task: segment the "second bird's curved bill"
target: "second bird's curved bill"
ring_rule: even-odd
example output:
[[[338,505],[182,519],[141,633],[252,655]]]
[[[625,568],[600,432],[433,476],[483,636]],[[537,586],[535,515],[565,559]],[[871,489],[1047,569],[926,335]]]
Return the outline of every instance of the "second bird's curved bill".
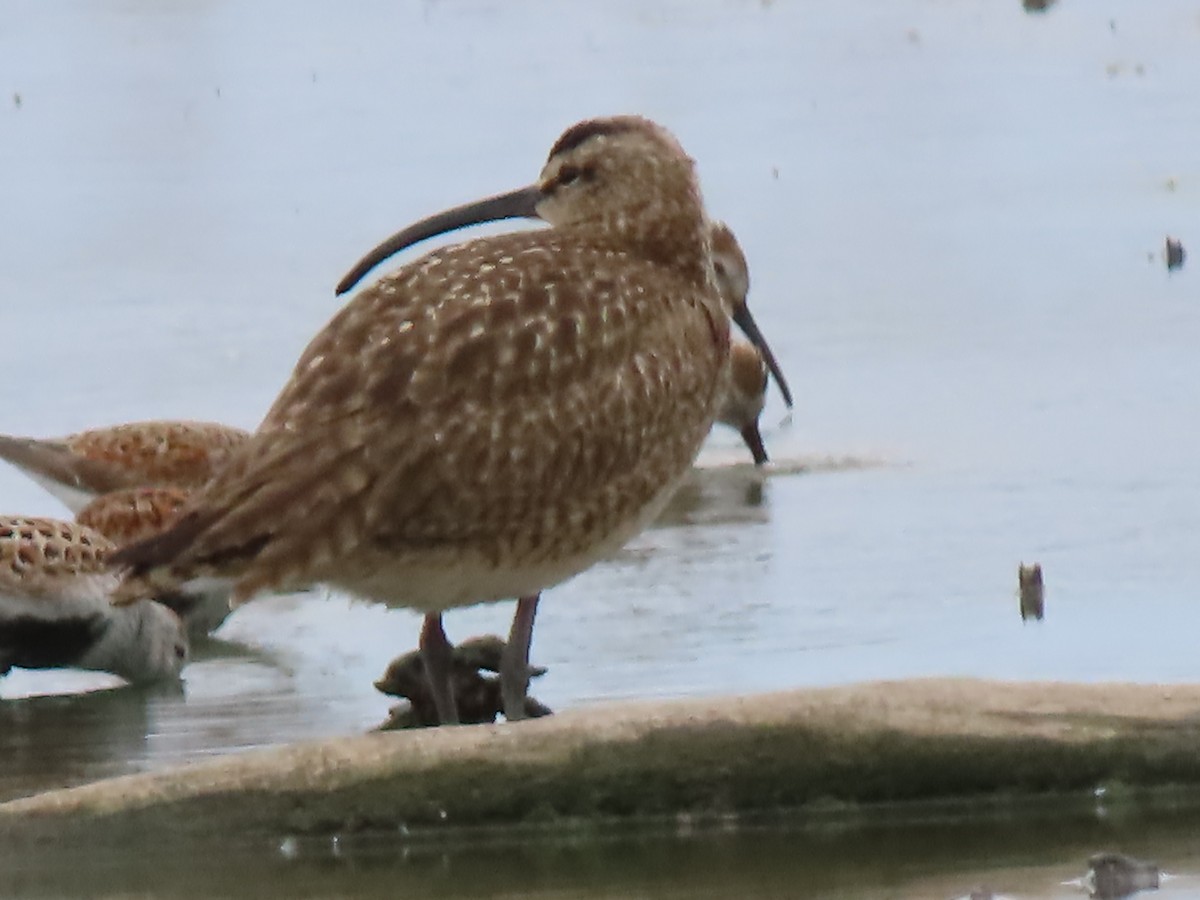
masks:
[[[473,225],[513,218],[540,218],[537,208],[544,195],[540,187],[534,184],[519,189],[455,207],[416,222],[391,236],[362,257],[337,285],[336,292],[339,296],[351,290],[374,268],[395,254],[417,243],[448,232]],[[776,359],[748,309],[743,305],[733,314],[733,320],[758,349],[781,390],[788,408],[792,407],[792,395]]]
[[[375,267],[397,253],[419,242],[463,227],[511,218],[538,218],[537,205],[544,196],[538,185],[530,185],[520,189],[459,206],[423,219],[394,234],[362,257],[337,285],[336,294],[340,296],[353,288]]]

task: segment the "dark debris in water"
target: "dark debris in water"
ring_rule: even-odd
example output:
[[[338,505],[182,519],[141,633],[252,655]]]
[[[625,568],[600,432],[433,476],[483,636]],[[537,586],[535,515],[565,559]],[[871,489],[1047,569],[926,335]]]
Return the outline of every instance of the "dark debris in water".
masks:
[[[1088,861],[1088,873],[1085,880],[1090,896],[1099,900],[1115,900],[1132,896],[1138,892],[1158,889],[1160,885],[1160,870],[1156,863],[1136,859],[1121,853],[1104,852],[1095,854]]]
[[[452,678],[460,721],[464,724],[494,723],[503,709],[498,673],[505,646],[504,641],[494,634],[467,639],[454,648]],[[434,701],[427,682],[420,652],[415,650],[399,656],[390,663],[385,673],[374,685],[380,692],[406,700],[390,710],[388,719],[377,729],[382,731],[437,726],[439,722]],[[526,717],[535,718],[552,714],[550,709],[532,697],[527,697],[525,707]],[[530,678],[539,677],[547,672],[544,667],[530,666]]]
[[[1035,563],[1030,566],[1020,563],[1018,575],[1019,579],[1019,606],[1022,622],[1032,618],[1040,622],[1044,616],[1044,585],[1041,564]]]
[[[1164,256],[1168,271],[1174,271],[1182,268],[1186,260],[1186,252],[1180,240],[1171,236],[1167,236],[1165,241]]]

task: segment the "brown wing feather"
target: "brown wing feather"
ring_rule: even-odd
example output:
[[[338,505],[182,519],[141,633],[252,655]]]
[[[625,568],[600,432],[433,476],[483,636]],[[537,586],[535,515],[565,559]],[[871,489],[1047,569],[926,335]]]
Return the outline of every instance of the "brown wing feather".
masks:
[[[114,560],[133,569],[122,593],[135,597],[152,584],[213,573],[244,578],[238,593],[321,580],[325,566],[364,541],[394,550],[465,545],[496,555],[516,549],[535,554],[575,533],[602,528],[654,494],[653,473],[680,469],[694,455],[711,421],[719,357],[727,352],[728,321],[704,307],[695,288],[662,268],[572,239],[569,234],[540,232],[485,239],[434,252],[359,293],[311,343],[253,440],[234,454],[176,527],[160,537],[123,549]],[[646,465],[647,457],[660,457],[662,465]]]
[[[0,592],[23,597],[29,600],[66,601],[89,588],[78,579],[105,574],[106,569],[105,557],[114,547],[104,536],[87,527],[76,523],[41,517],[2,516],[0,520]]]
[[[76,514],[76,522],[96,530],[115,543],[122,544],[161,532],[175,519],[188,498],[188,492],[180,488],[161,487],[139,488],[124,489],[99,495]]]
[[[125,482],[108,488],[142,486],[150,484],[183,487],[200,487],[232,450],[246,441],[249,436],[244,430],[215,423],[185,421],[133,423],[81,432],[64,439],[66,446],[77,456],[109,469],[113,479]]]

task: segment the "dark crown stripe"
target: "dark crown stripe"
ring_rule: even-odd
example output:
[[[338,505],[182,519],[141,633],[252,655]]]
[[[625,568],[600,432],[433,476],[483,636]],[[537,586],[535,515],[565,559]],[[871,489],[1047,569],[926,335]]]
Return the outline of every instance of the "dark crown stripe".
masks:
[[[551,149],[547,159],[552,158],[558,154],[572,150],[591,138],[599,136],[610,136],[644,129],[646,120],[635,116],[623,116],[600,119],[590,119],[576,124],[563,133]]]

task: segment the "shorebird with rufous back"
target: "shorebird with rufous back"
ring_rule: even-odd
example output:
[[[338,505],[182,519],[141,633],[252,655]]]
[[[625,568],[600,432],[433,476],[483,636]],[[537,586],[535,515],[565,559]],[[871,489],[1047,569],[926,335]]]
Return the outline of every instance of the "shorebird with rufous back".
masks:
[[[551,228],[482,238],[435,250],[361,290],[311,342],[260,428],[191,500],[176,523],[162,534],[123,548],[112,561],[126,569],[118,603],[165,593],[197,578],[232,581],[234,601],[321,582],[369,600],[431,612],[520,597],[501,672],[506,714],[519,719],[526,687],[532,616],[521,618],[541,593],[612,553],[653,519],[686,474],[715,418],[728,359],[730,314],[754,341],[765,345],[747,309],[730,310],[715,287],[709,227],[693,163],[670,133],[645,118],[626,116],[582,121],[560,135],[534,185],[432,216],[400,232],[369,253],[341,285],[346,289],[382,260],[419,241],[478,222],[541,217]],[[443,634],[422,630],[421,650],[443,722],[456,718],[449,677],[451,647]]]
[[[189,497],[189,490],[171,487],[146,487],[119,490],[97,496],[76,514],[75,521],[98,532],[118,547],[148,538],[165,530],[177,517]],[[193,642],[208,636],[227,619],[231,611],[229,586],[217,584],[184,587],[180,591],[156,596],[156,601],[172,610],[183,620],[190,638]]]
[[[105,558],[116,547],[101,534],[83,525],[46,518],[4,516],[0,518],[0,676],[15,668],[39,669],[68,667],[109,672],[134,683],[176,679],[188,657],[188,639],[179,616],[151,599],[116,608],[109,602],[119,579],[108,567]]]
[[[755,343],[734,338],[731,342],[729,377],[717,415],[717,422],[737,430],[750,450],[756,465],[763,465],[769,461],[759,428],[759,419],[765,406],[769,373],[775,378],[786,405],[790,410],[793,405],[792,394],[780,367],[768,349],[763,352]],[[717,221],[712,225],[712,257],[717,285],[733,310],[746,305],[750,286],[749,267],[744,253],[732,230],[725,223]]]
[[[765,406],[768,381],[768,369],[756,348],[748,342],[736,340],[731,342],[729,378],[717,416],[717,422],[738,431],[751,454],[756,466],[764,465],[770,461],[759,429],[759,419]]]
[[[192,489],[203,485],[234,448],[250,437],[245,430],[214,423],[186,421],[144,421],[88,430],[61,438],[41,439],[0,435],[0,458],[24,472],[76,513],[99,495],[127,488],[162,486]]]

